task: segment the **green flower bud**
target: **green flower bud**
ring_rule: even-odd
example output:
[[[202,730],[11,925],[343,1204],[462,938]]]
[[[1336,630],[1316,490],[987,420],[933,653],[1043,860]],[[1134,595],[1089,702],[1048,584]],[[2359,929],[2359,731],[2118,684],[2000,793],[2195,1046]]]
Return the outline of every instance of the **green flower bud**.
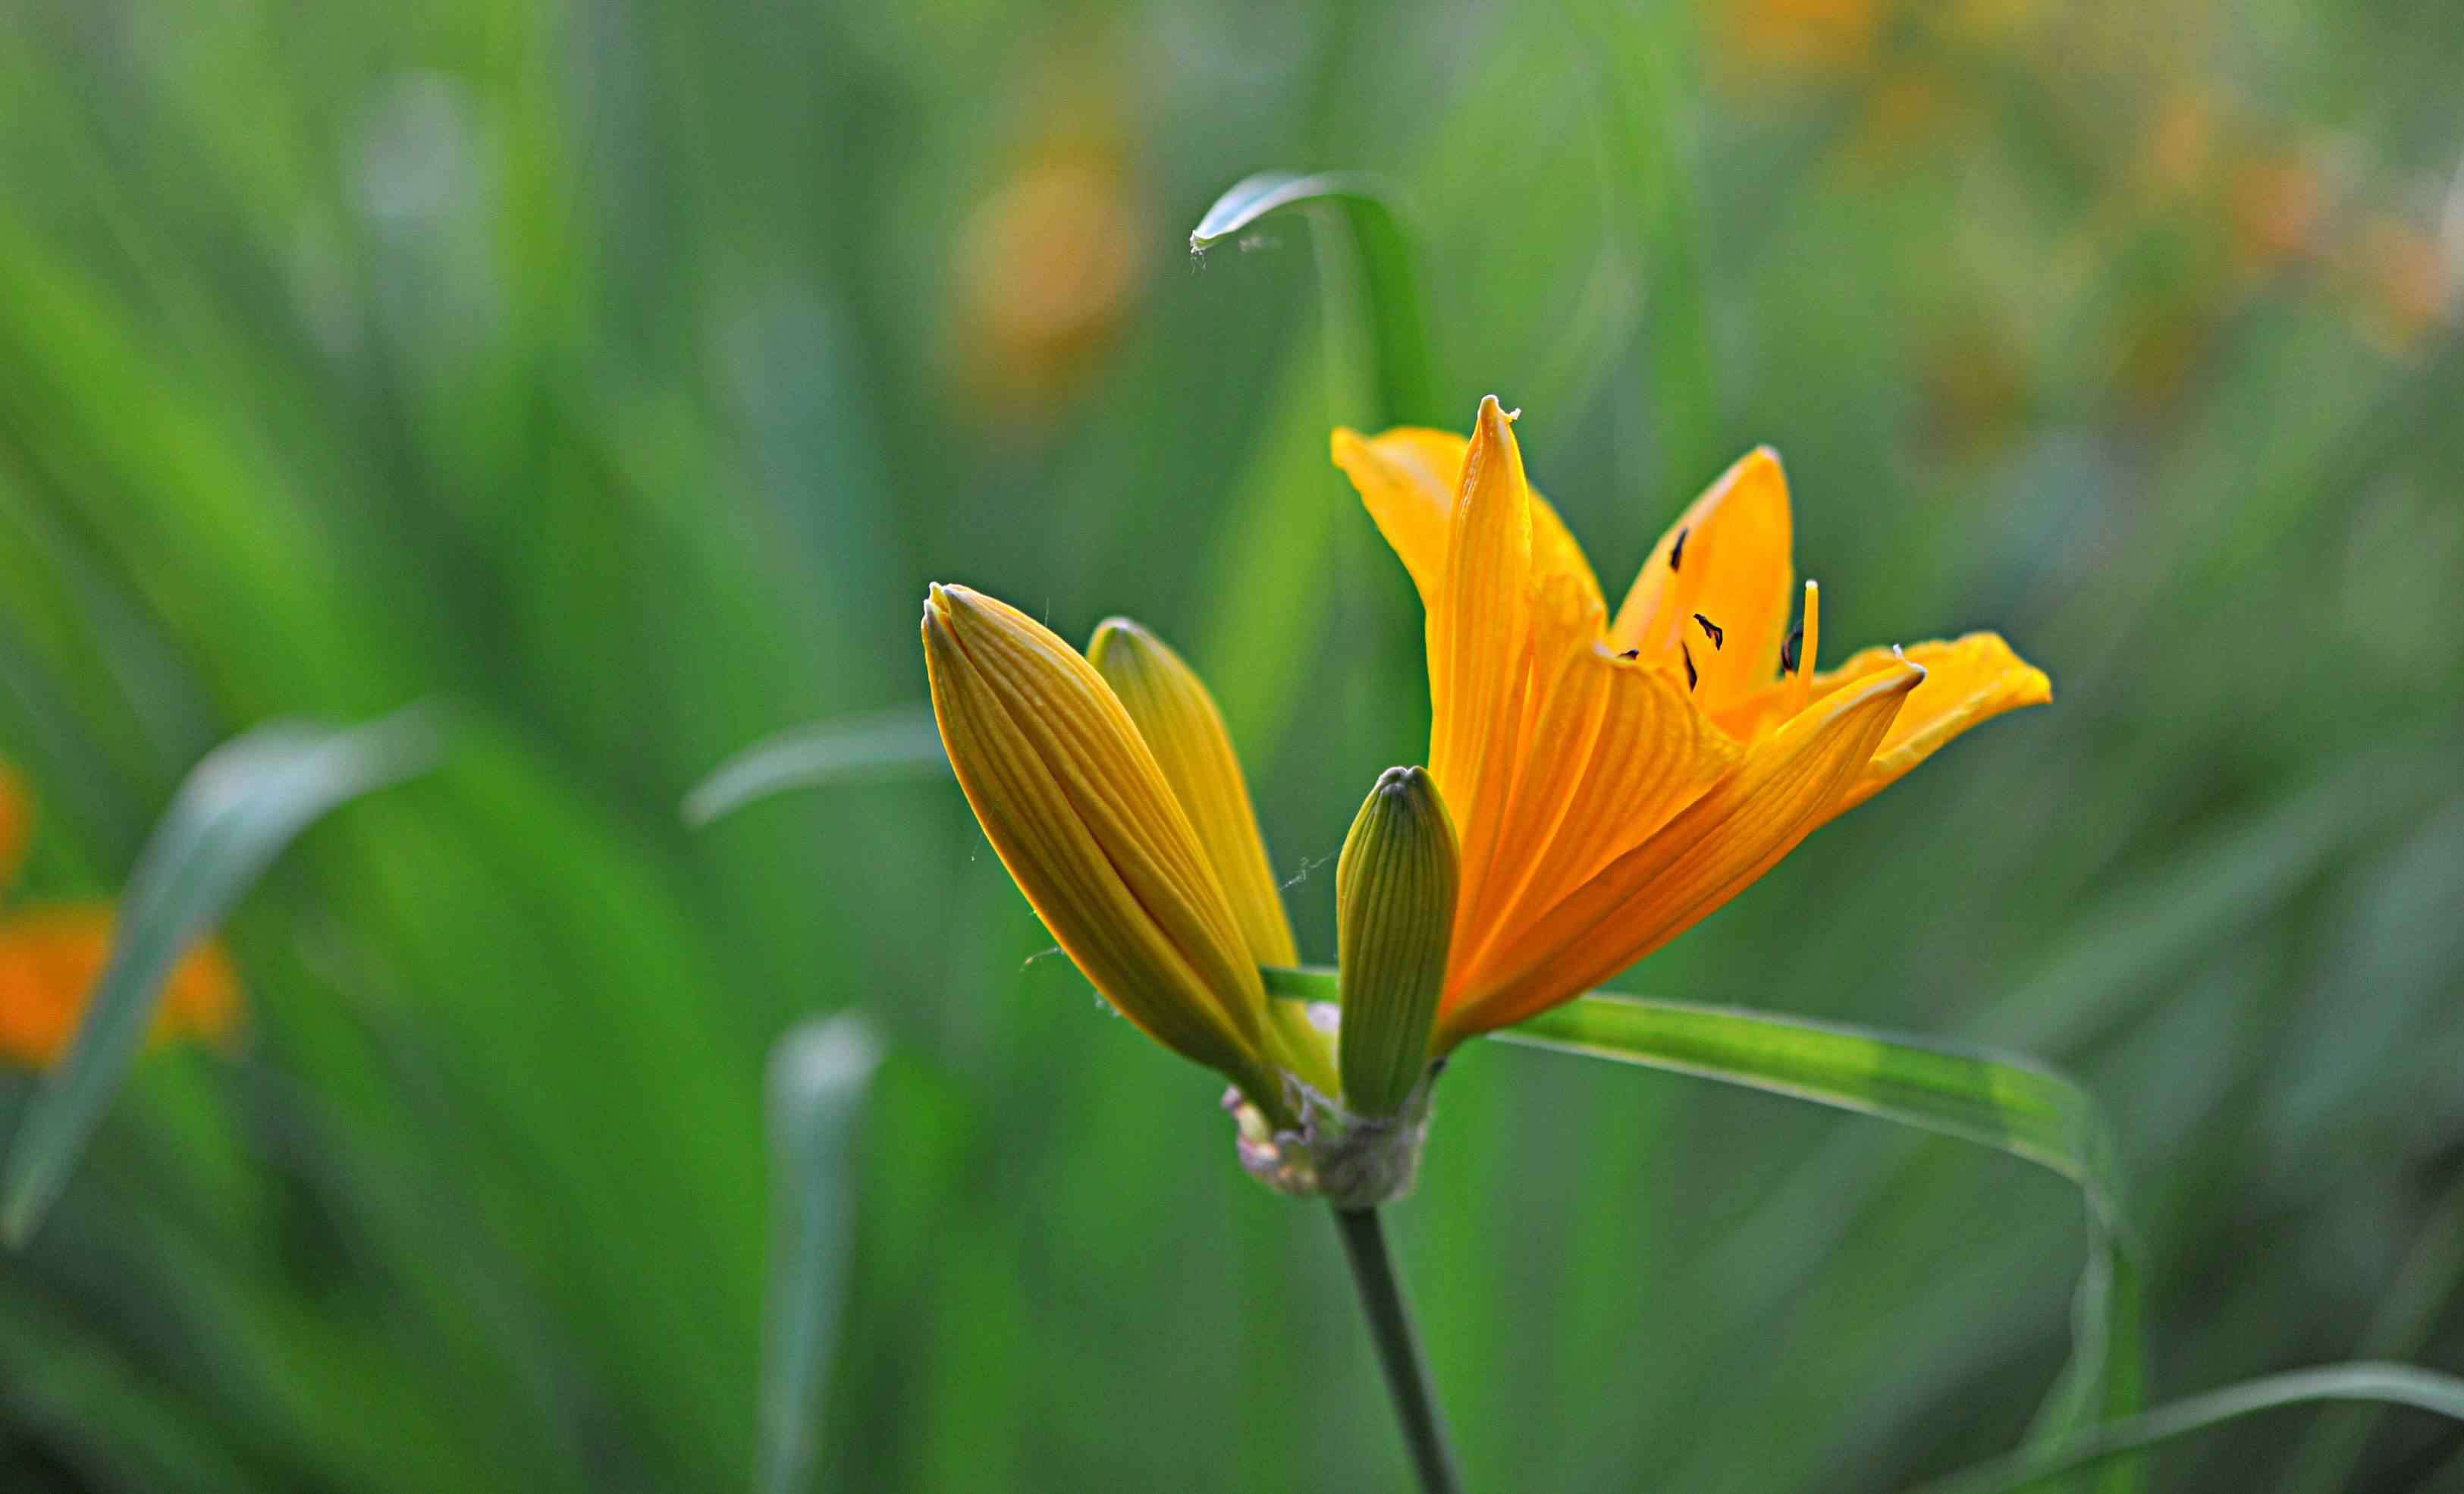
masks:
[[[1420,1084],[1429,1064],[1429,1039],[1443,987],[1459,882],[1459,850],[1452,823],[1431,776],[1419,767],[1387,769],[1361,806],[1342,850],[1337,875],[1341,1012],[1338,1056],[1344,1108],[1360,1118],[1392,1116],[1401,1110]]]

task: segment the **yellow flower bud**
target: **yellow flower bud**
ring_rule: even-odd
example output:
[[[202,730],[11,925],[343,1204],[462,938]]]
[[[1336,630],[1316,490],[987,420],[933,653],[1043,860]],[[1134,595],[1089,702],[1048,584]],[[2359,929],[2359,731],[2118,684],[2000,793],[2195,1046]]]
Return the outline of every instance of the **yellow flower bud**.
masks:
[[[963,587],[935,585],[926,604],[922,631],[935,714],[953,768],[990,842],[1058,943],[1111,1004],[1163,1044],[1224,1074],[1271,1118],[1289,1117],[1285,1074],[1315,1086],[1332,1080],[1322,1044],[1305,1044],[1295,1025],[1273,1019],[1239,920],[1195,827],[1122,701],[1092,667],[1063,640],[1021,611]]]
[[[1119,697],[1185,811],[1229,899],[1253,963],[1269,967],[1297,964],[1297,949],[1234,748],[1218,708],[1201,681],[1179,655],[1148,629],[1126,618],[1112,618],[1098,626],[1086,657]]]
[[[1419,767],[1397,767],[1383,774],[1363,803],[1342,849],[1337,877],[1341,1015],[1338,1049],[1343,1103],[1355,1116],[1375,1117],[1397,1113],[1420,1083],[1429,1064],[1429,1039],[1445,978],[1459,882],[1459,847],[1449,815],[1429,774]]]

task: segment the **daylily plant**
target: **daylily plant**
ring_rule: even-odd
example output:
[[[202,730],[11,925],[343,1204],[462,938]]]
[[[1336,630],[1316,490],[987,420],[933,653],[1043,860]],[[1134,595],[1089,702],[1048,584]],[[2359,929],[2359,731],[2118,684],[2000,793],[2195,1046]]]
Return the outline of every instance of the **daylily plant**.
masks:
[[[1162,1044],[1229,1077],[1243,1165],[1272,1188],[1331,1202],[1423,1487],[1459,1487],[1375,1213],[1411,1187],[1426,1130],[1430,1086],[1448,1053],[1468,1037],[1532,1018],[1642,957],[1727,902],[1828,820],[1882,790],[1969,725],[2050,697],[2049,680],[1992,634],[1859,653],[1817,674],[1818,590],[1809,581],[1794,629],[1792,517],[1778,458],[1762,449],[1738,461],[1676,520],[1613,615],[1579,545],[1528,483],[1509,415],[1488,398],[1469,438],[1429,429],[1333,433],[1333,453],[1417,584],[1424,606],[1432,727],[1428,763],[1383,773],[1351,826],[1337,873],[1337,1006],[1270,998],[1262,967],[1321,992],[1324,977],[1287,970],[1297,953],[1222,717],[1193,670],[1149,632],[1119,619],[1102,625],[1085,657],[1023,612],[960,586],[932,586],[921,627],[936,717],[951,764],[991,844],[1061,946],[1107,1000]]]
[[[109,903],[83,901],[15,908],[0,918],[0,1059],[25,1066],[49,1066],[65,1055],[109,957],[114,914]],[[221,1039],[235,1029],[241,1010],[239,986],[231,965],[218,944],[208,940],[191,949],[173,969],[152,1036]],[[0,894],[14,885],[34,818],[31,798],[15,772],[0,765]]]
[[[951,763],[991,843],[1062,947],[1112,1004],[1164,1044],[1228,1076],[1236,1088],[1243,1162],[1273,1186],[1365,1208],[1410,1185],[1433,1065],[1468,1037],[1529,1019],[1627,967],[1724,905],[1827,821],[1878,793],[1970,725],[2051,696],[2048,680],[1993,634],[1866,651],[1817,674],[1818,590],[1806,582],[1802,625],[1793,629],[1792,512],[1777,457],[1758,450],[1732,466],[1669,528],[1614,615],[1578,544],[1528,482],[1508,414],[1485,399],[1470,438],[1426,429],[1334,433],[1332,452],[1418,585],[1425,609],[1432,725],[1428,765],[1382,776],[1352,830],[1338,876],[1342,1019],[1267,996],[1259,969],[1292,965],[1297,954],[1221,714],[1186,663],[1134,623],[1108,621],[1084,657],[1032,617],[961,586],[933,586],[922,624],[935,712]]]

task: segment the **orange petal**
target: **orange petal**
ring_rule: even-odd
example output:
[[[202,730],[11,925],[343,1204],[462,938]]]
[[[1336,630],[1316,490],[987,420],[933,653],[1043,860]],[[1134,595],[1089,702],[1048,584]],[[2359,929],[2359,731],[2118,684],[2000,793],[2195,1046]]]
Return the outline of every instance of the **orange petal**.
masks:
[[[1847,790],[1830,813],[1836,816],[1878,794],[1962,733],[2008,711],[2048,703],[2052,697],[2049,676],[2018,657],[1997,633],[1977,631],[1951,642],[1928,642],[1904,648],[1905,659],[1926,670],[1925,679],[1912,692],[1860,779]],[[1816,676],[1816,690],[1825,690],[1889,670],[1897,664],[1891,649],[1872,648],[1851,657],[1839,670]]]
[[[157,1032],[166,1031],[205,1041],[222,1041],[237,1030],[241,1014],[241,994],[235,971],[220,941],[209,940],[192,947],[175,968],[167,987],[164,1013],[158,1020]]]
[[[1331,438],[1332,458],[1351,479],[1381,534],[1410,571],[1425,608],[1433,605],[1443,583],[1447,540],[1468,442],[1463,435],[1422,428],[1397,428],[1371,438],[1339,427]],[[1588,560],[1557,514],[1536,491],[1529,494],[1534,576],[1565,575],[1589,604],[1605,616],[1605,601]]]
[[[1429,771],[1463,830],[1463,876],[1466,886],[1477,886],[1489,858],[1514,773],[1527,679],[1530,619],[1531,528],[1528,489],[1518,449],[1507,420],[1494,397],[1485,397],[1464,464],[1449,538],[1443,583],[1425,618],[1432,717]]]
[[[21,912],[0,924],[0,1056],[30,1066],[50,1066],[66,1053],[110,955],[113,913],[108,904],[53,905]],[[174,1036],[219,1039],[235,1029],[240,1011],[239,987],[229,960],[217,943],[207,941],[190,948],[174,968],[152,1029],[156,1041]]]
[[[1732,465],[1674,523],[1648,557],[1608,631],[1613,651],[1639,649],[1643,661],[1683,672],[1688,655],[1699,680],[1694,692],[1702,708],[1712,713],[1771,680],[1793,602],[1792,517],[1785,475],[1775,451],[1760,447]],[[1698,613],[1720,631],[1718,641],[1695,619]]]
[[[1347,428],[1337,428],[1331,437],[1331,458],[1352,481],[1377,528],[1410,573],[1425,608],[1433,608],[1442,587],[1452,508],[1468,442],[1461,435],[1421,428],[1397,428],[1368,438]]]
[[[1616,656],[1595,642],[1565,659],[1553,676],[1545,676],[1545,703],[1533,724],[1500,834],[1493,872],[1459,918],[1451,992],[1477,990],[1487,982],[1485,955],[1508,940],[1517,925],[1558,902],[1699,797],[1736,764],[1740,750],[1690,705],[1682,678]]]
[[[1909,693],[1925,676],[1916,666],[1895,666],[1839,689],[1778,728],[1749,751],[1727,777],[1645,840],[1518,933],[1490,960],[1503,975],[1450,1009],[1441,1021],[1440,1051],[1478,1032],[1512,1023],[1556,1004],[1651,953],[1720,907],[1773,866],[1826,819],[1832,806],[1864,770]]]

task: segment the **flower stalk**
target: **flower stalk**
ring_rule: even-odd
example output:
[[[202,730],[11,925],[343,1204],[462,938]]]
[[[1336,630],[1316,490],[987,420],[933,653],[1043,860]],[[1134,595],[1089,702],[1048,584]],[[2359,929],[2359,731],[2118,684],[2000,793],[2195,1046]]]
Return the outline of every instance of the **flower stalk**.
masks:
[[[1332,1212],[1396,1409],[1399,1425],[1424,1494],[1460,1494],[1462,1486],[1436,1401],[1433,1382],[1414,1333],[1375,1209],[1336,1209]]]

